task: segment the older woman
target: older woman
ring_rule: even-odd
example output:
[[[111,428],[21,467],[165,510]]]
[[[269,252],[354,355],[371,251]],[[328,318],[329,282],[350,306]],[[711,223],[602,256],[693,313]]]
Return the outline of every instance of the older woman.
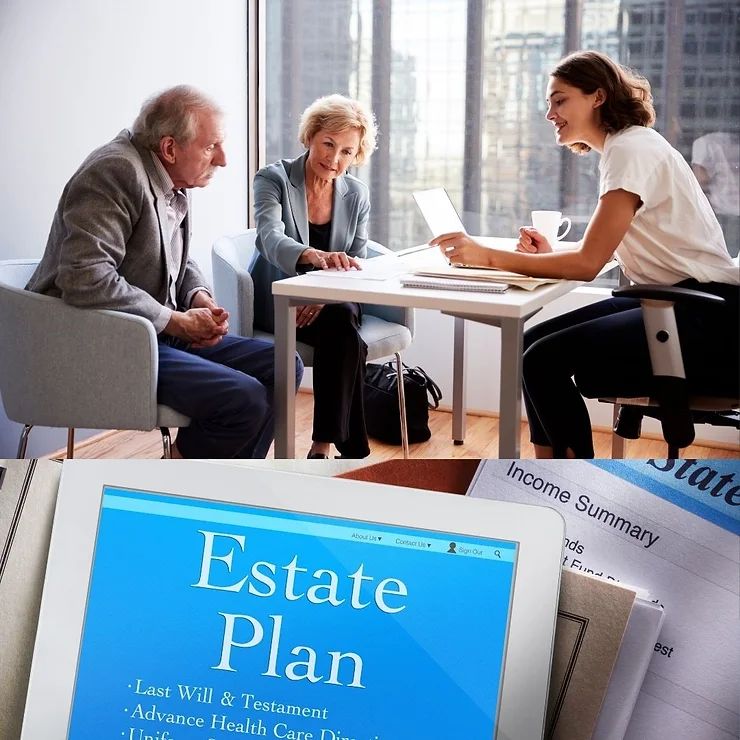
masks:
[[[257,229],[257,251],[251,270],[255,288],[255,327],[265,331],[275,331],[271,282],[309,270],[335,268],[343,269],[360,268],[355,258],[365,257],[370,206],[367,186],[346,172],[349,166],[362,166],[375,149],[376,129],[372,114],[359,103],[340,95],[330,95],[317,100],[304,111],[299,128],[299,139],[307,151],[296,159],[284,159],[265,167],[256,174],[254,183],[255,217]],[[333,443],[342,457],[362,458],[369,454],[363,404],[363,393],[367,347],[358,333],[362,318],[361,307],[353,303],[302,306],[297,309],[296,339],[314,348],[313,373],[314,405],[313,443],[308,458],[327,458]]]

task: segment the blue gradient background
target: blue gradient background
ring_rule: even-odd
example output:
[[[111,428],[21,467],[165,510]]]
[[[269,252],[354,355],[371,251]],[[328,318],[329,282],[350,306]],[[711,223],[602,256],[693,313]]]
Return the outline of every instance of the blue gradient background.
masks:
[[[105,508],[101,515],[69,735],[70,740],[128,737],[168,730],[174,740],[249,737],[211,728],[212,714],[239,723],[262,721],[270,738],[278,721],[313,735],[329,740],[346,736],[362,740],[387,740],[442,737],[491,740],[494,731],[515,563],[311,536]],[[223,562],[212,561],[210,584],[229,585],[240,581],[258,560],[276,564],[276,594],[264,599],[247,593],[249,580],[239,593],[191,587],[199,581],[204,539],[198,529],[246,536],[245,552],[231,538],[216,538],[214,556],[234,551],[231,574]],[[355,652],[363,658],[362,689],[290,680],[284,676],[287,663],[306,660],[306,652],[290,655],[296,646],[308,646],[316,652],[316,673],[328,678],[331,661],[328,651]],[[339,597],[348,600],[338,607],[284,599],[285,572],[279,569],[298,554],[298,565],[309,570],[296,576],[296,594],[327,578],[313,579],[315,569],[330,569],[339,575]],[[231,672],[214,670],[220,659],[225,620],[218,612],[245,614],[256,618],[266,631],[262,642],[251,649],[232,649]],[[257,699],[327,710],[327,719],[304,718],[246,709],[239,698],[231,708],[219,702],[225,692],[255,694]],[[271,515],[276,518],[297,519],[362,528],[364,523],[300,515],[165,496],[125,492],[133,498]],[[388,606],[407,606],[398,615],[381,612],[373,601],[374,587],[385,578],[398,578],[407,585],[408,597],[386,596]],[[204,717],[204,729],[130,718],[139,703],[147,710]],[[283,615],[283,624],[277,666],[282,678],[266,677],[272,625],[269,615]],[[373,603],[364,610],[354,610],[349,603],[352,581],[346,577],[361,565],[374,582],[362,584],[362,601]],[[213,705],[179,699],[178,684],[213,688]],[[134,695],[137,678],[145,685],[172,688],[171,699]],[[394,535],[425,536],[425,531],[372,524],[372,529]],[[451,541],[511,548],[512,544],[449,534]],[[253,633],[247,621],[239,621],[233,641],[248,642]],[[353,674],[353,662],[344,659],[338,680],[349,685]]]

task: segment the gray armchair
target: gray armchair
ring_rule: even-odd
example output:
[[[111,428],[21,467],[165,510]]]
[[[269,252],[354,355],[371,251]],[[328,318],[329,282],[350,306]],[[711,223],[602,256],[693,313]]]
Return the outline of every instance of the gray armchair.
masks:
[[[68,457],[73,457],[74,428],[142,430],[147,431],[159,427],[162,433],[165,458],[171,455],[169,427],[184,427],[190,423],[189,418],[157,402],[158,349],[154,326],[144,318],[120,312],[75,308],[58,299],[23,290],[39,260],[0,261],[0,393],[8,419],[25,425],[19,443],[18,458],[24,457],[29,433],[33,426],[68,428]]]
[[[217,300],[230,314],[229,322],[231,331],[242,336],[261,338],[270,341],[274,339],[272,334],[254,330],[254,288],[249,270],[256,248],[256,229],[250,229],[234,237],[224,236],[218,239],[213,248],[212,257],[214,288]],[[360,333],[368,348],[368,362],[395,355],[398,377],[402,374],[401,352],[412,343],[414,331],[414,309],[373,305],[365,304],[363,308],[363,321]],[[398,382],[403,456],[408,457],[408,443],[403,382]],[[313,348],[297,341],[296,348],[306,367],[312,366]],[[370,258],[390,253],[389,249],[373,241],[368,241],[366,255]]]

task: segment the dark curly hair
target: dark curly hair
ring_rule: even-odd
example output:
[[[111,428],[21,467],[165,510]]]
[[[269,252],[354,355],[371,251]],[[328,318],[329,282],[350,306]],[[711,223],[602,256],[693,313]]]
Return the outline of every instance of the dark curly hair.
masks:
[[[655,121],[655,113],[650,84],[642,75],[615,62],[603,53],[592,51],[578,51],[567,56],[550,72],[550,76],[557,78],[589,95],[594,93],[600,88],[604,90],[606,99],[599,109],[601,116],[601,127],[608,133],[613,133],[634,125],[652,127]],[[575,143],[568,146],[576,154],[586,154],[591,148],[585,143]]]

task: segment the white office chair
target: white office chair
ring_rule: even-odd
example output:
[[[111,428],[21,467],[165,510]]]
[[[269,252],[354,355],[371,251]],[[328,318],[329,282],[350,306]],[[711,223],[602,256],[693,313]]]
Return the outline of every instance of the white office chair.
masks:
[[[67,458],[73,457],[74,428],[142,430],[149,431],[157,427],[161,429],[165,458],[171,457],[170,427],[188,427],[190,418],[156,402],[158,352],[156,334],[152,323],[141,317],[114,311],[74,308],[59,299],[24,290],[38,263],[37,259],[0,261],[0,392],[7,417],[24,425],[17,452],[18,459],[25,456],[28,437],[33,426],[68,428]]]
[[[217,300],[229,313],[230,330],[241,336],[253,337],[274,341],[274,335],[254,330],[254,288],[249,270],[256,247],[256,229],[250,229],[233,237],[223,236],[216,241],[212,253],[214,289]],[[402,376],[401,352],[411,344],[414,332],[414,309],[372,305],[363,305],[363,318],[360,334],[368,347],[368,363],[394,354],[399,380]],[[408,458],[408,440],[403,382],[398,382],[402,442],[404,457]],[[307,368],[313,365],[313,347],[297,341],[296,349]],[[374,257],[390,253],[389,249],[373,241],[367,241],[367,257]]]

